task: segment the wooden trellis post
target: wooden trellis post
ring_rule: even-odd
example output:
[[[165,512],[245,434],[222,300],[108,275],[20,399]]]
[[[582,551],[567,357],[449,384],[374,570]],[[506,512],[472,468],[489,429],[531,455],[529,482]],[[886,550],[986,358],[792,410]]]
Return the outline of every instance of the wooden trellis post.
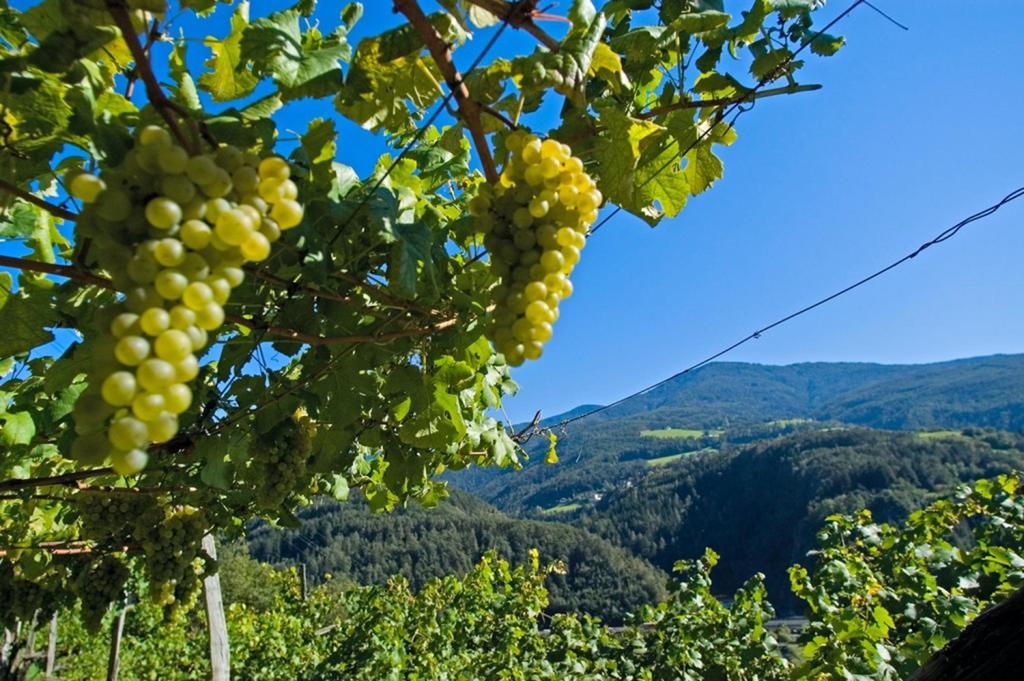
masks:
[[[46,656],[45,671],[46,676],[49,677],[53,675],[55,668],[56,652],[58,629],[58,616],[56,612],[52,616],[50,623],[47,650]]]
[[[219,576],[215,574],[205,578],[203,584],[208,627],[211,669],[211,681],[230,681],[230,660],[228,634],[223,605]],[[216,559],[216,550],[215,541],[212,535],[208,534],[203,538],[202,545],[204,550],[211,558]]]
[[[128,608],[127,604],[123,604],[117,617],[113,622],[111,628],[111,642],[108,662],[107,681],[116,681],[118,675],[120,659],[120,651],[123,632],[126,615]]]

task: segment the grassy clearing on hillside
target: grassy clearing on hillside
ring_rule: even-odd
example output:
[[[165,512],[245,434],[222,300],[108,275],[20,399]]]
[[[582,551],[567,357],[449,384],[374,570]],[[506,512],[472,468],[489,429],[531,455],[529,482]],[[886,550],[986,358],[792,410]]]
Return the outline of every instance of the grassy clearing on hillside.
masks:
[[[639,433],[643,437],[650,437],[662,439],[691,439],[700,438],[705,436],[714,437],[720,437],[724,432],[724,430],[718,429],[701,430],[697,429],[673,428],[664,428],[655,430],[644,430]]]
[[[551,507],[546,509],[542,509],[541,513],[545,515],[550,515],[560,513],[565,513],[574,511],[580,508],[580,503],[568,503]]]
[[[803,418],[794,418],[790,419],[779,419],[766,422],[763,426],[778,428],[784,428],[790,426],[813,422],[815,419]]]
[[[686,456],[691,456],[697,454],[716,452],[715,448],[708,447],[697,451],[687,452],[650,459],[644,461],[646,465],[651,467],[662,466],[678,460]]]
[[[915,434],[920,440],[930,441],[948,439],[968,439],[958,430],[938,430],[934,431],[921,431]]]

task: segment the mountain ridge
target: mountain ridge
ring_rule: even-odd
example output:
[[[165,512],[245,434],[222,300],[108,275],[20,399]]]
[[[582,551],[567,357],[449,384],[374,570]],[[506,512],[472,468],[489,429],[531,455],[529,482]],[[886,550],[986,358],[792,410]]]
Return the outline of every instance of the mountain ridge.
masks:
[[[933,362],[913,363],[894,363],[847,361],[829,361],[797,362],[782,364],[731,361],[713,362],[690,373],[675,377],[666,382],[630,398],[627,402],[645,397],[674,384],[713,368],[724,370],[735,368],[759,368],[780,370],[810,368],[854,368],[869,369],[879,372],[913,372],[919,370],[937,370],[958,365],[971,364],[1004,359],[1019,362],[1024,374],[1024,353],[995,353]],[[554,425],[592,409],[604,407],[600,404],[582,404],[565,411],[541,419],[540,424],[546,426]],[[616,405],[589,418],[604,419],[615,418],[618,407],[623,405]],[[530,422],[523,422],[515,425],[517,429],[526,426]]]

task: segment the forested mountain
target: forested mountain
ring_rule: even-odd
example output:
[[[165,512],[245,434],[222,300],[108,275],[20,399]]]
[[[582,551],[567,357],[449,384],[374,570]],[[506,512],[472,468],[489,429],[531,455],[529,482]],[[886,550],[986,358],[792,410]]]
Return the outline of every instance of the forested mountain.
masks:
[[[321,501],[301,511],[302,528],[282,532],[265,525],[255,527],[248,536],[251,555],[269,563],[304,563],[314,577],[328,573],[363,584],[381,584],[394,575],[405,575],[416,589],[433,577],[467,573],[487,550],[494,549],[514,563],[526,562],[530,548],[537,548],[542,562],[564,561],[566,573],[548,578],[551,592],[550,612],[576,611],[597,614],[615,623],[626,613],[643,603],[653,602],[664,596],[667,576],[628,552],[588,532],[562,523],[512,519],[472,495],[454,490],[450,498],[432,510],[414,506],[388,514],[373,514],[362,500],[354,495],[348,503]]]
[[[711,447],[725,449],[748,441],[826,423],[842,423],[897,430],[979,427],[1016,431],[1024,429],[1024,355],[1001,355],[922,365],[885,365],[861,363],[809,363],[780,366],[716,362],[586,419],[559,430],[559,465],[539,466],[547,442],[535,442],[526,448],[533,454],[524,471],[494,469],[462,471],[451,476],[454,484],[474,492],[506,512],[526,513],[590,500],[646,473],[646,462]],[[714,442],[702,436],[704,431],[721,431]],[[551,425],[559,424],[564,414],[542,422]],[[652,436],[651,431],[665,432],[665,437]]]
[[[606,411],[595,418],[607,421],[641,414],[652,426],[712,427],[793,418],[832,420],[878,428],[907,429],[983,426],[1008,430],[1024,429],[1024,355],[997,355],[921,365],[888,365],[865,363],[803,363],[781,366],[725,362],[708,365]]]
[[[527,445],[532,457],[523,470],[468,470],[449,475],[455,486],[468,488],[502,510],[458,489],[438,509],[411,508],[388,515],[372,515],[359,498],[344,504],[323,501],[302,511],[303,528],[283,533],[259,526],[249,535],[253,556],[272,562],[305,562],[314,576],[328,572],[362,583],[381,583],[394,574],[406,575],[416,588],[433,576],[465,572],[491,547],[515,561],[525,560],[529,547],[538,547],[544,560],[565,560],[569,571],[552,582],[552,611],[581,610],[616,620],[628,609],[661,595],[666,572],[679,558],[696,558],[709,545],[722,555],[715,582],[724,593],[733,590],[756,571],[766,572],[773,600],[784,609],[793,606],[785,570],[802,560],[826,514],[870,508],[882,520],[900,519],[952,484],[1024,468],[1024,437],[985,428],[1020,429],[1024,423],[1024,356],[999,356],[917,366],[888,366],[868,364],[802,364],[780,367],[730,363],[712,365],[569,427],[560,437],[558,465],[542,465],[546,437]],[[952,427],[958,430],[891,433],[850,424],[906,429]]]
[[[708,545],[722,555],[716,570],[716,588],[729,593],[756,572],[765,572],[772,602],[781,607],[792,606],[785,569],[796,562],[807,563],[806,555],[826,515],[870,509],[879,521],[899,520],[955,484],[1024,468],[1024,436],[992,431],[975,430],[922,433],[892,433],[855,427],[804,432],[739,448],[733,453],[700,454],[652,471],[636,484],[613,492],[579,517],[577,524],[627,548],[667,571],[677,559],[699,557]]]

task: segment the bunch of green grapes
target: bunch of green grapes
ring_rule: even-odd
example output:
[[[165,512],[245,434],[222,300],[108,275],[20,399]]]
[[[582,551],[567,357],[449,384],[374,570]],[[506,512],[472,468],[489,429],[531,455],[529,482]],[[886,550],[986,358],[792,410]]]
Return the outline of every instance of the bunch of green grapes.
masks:
[[[103,168],[98,176],[80,171],[67,179],[70,193],[87,204],[78,221],[78,237],[90,262],[108,273],[122,295],[114,309],[100,316],[99,328],[86,338],[93,356],[89,387],[74,406],[77,437],[71,455],[85,464],[98,464],[109,458],[115,471],[126,475],[141,471],[147,463],[150,444],[167,442],[178,433],[178,417],[190,407],[193,397],[190,386],[200,371],[197,357],[225,322],[224,306],[244,278],[243,264],[266,260],[282,231],[297,226],[304,217],[288,162],[277,156],[264,158],[224,145],[214,153],[191,156],[162,128],[150,125],[139,130],[136,143],[120,165]]]
[[[75,504],[78,508],[82,530],[81,538],[102,541],[112,537],[122,542],[139,516],[156,506],[156,500],[149,494],[109,493],[99,491],[81,490],[75,496]]]
[[[209,523],[204,512],[194,507],[162,505],[154,508],[137,518],[132,539],[140,545],[144,553],[144,569],[149,582],[149,594],[154,603],[165,606],[171,611],[180,607],[188,610],[199,588],[200,579],[206,572],[203,565],[201,542],[209,527]]]
[[[497,349],[513,367],[540,357],[545,344],[552,336],[552,325],[559,317],[559,302],[572,294],[569,276],[579,259],[590,226],[596,219],[602,195],[578,158],[572,156],[568,146],[550,139],[541,141],[537,136],[516,130],[505,139],[510,157],[497,186],[485,185],[468,206],[489,253],[492,270],[502,281],[493,291],[494,310],[489,335]]]
[[[129,568],[119,559],[111,554],[97,558],[94,558],[82,564],[72,583],[72,589],[81,602],[82,619],[87,631],[94,634],[98,632],[111,603],[123,597],[125,585],[130,577]]]
[[[261,508],[271,510],[279,508],[287,498],[305,478],[312,447],[313,424],[301,410],[292,417],[282,422],[269,432],[254,437],[249,448],[249,467],[246,475],[255,489],[257,505]]]
[[[69,604],[67,591],[64,587],[63,572],[54,571],[39,579],[27,579],[7,557],[0,556],[0,628],[14,629],[19,622],[29,622],[35,617],[40,621],[45,621],[55,611]]]

